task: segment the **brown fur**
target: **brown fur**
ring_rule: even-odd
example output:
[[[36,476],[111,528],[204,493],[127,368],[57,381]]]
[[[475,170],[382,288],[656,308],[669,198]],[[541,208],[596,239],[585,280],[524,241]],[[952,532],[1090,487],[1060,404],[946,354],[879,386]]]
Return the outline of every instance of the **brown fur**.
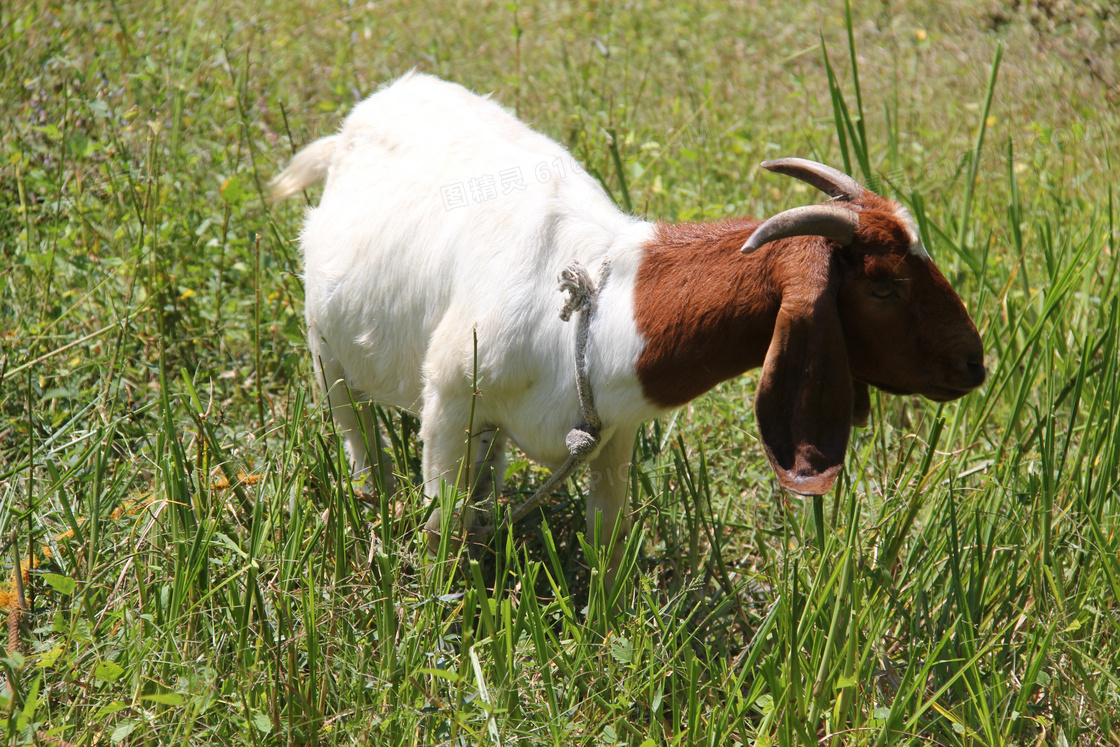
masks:
[[[818,237],[803,236],[771,242],[745,257],[739,249],[760,223],[746,218],[708,224],[659,225],[655,240],[647,247],[635,288],[635,322],[647,342],[636,368],[647,399],[664,408],[676,407],[750,368],[763,366],[755,404],[762,441],[781,484],[797,492],[816,495],[828,491],[841,468],[852,421],[865,421],[868,413],[867,383],[894,393],[919,393],[940,401],[957,398],[983,382],[982,347],[978,334],[958,297],[932,262],[910,250],[910,236],[893,202],[867,191],[856,203],[834,202],[860,212],[860,226],[850,247]]]
[[[758,225],[758,221],[743,220],[712,224],[659,224],[657,242],[648,246],[637,279],[635,302],[638,330],[648,342],[638,362],[638,372],[647,399],[665,409],[682,405],[718,384],[762,363],[781,299],[780,290],[770,280],[768,252],[764,250],[745,257],[738,250]]]

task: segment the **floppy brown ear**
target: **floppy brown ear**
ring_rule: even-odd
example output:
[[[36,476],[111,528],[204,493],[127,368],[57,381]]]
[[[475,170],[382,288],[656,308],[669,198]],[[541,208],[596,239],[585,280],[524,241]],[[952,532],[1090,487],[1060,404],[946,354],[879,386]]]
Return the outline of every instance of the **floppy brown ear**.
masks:
[[[853,413],[853,382],[850,376],[847,353],[834,294],[828,291],[810,300],[783,299],[756,393],[755,408],[760,433],[770,464],[782,486],[801,495],[822,495],[831,488],[844,461]]]

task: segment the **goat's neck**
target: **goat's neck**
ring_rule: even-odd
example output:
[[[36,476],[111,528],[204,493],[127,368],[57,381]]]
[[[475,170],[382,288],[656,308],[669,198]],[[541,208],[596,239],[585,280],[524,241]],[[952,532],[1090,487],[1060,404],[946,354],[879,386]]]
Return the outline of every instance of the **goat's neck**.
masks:
[[[667,408],[682,405],[721,382],[763,364],[782,298],[773,277],[773,263],[766,247],[747,257],[739,249],[760,222],[743,219],[712,223],[659,224],[653,239],[645,248],[636,283],[634,306],[638,330],[647,341],[636,368],[646,398],[655,405]]]

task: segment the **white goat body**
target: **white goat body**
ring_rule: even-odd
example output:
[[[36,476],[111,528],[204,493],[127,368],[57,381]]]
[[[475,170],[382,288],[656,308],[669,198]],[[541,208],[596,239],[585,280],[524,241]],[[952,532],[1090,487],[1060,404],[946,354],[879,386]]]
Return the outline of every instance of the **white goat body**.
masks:
[[[350,403],[370,400],[420,413],[424,468],[429,494],[436,495],[439,477],[453,483],[467,449],[464,433],[497,429],[512,438],[529,457],[555,468],[568,457],[564,435],[581,420],[574,371],[576,325],[559,320],[558,274],[575,259],[594,273],[608,254],[613,266],[591,323],[587,363],[596,406],[604,423],[603,444],[613,455],[609,482],[625,493],[625,469],[637,425],[662,411],[645,399],[634,369],[643,344],[635,327],[632,293],[642,248],[650,240],[653,226],[619,212],[597,182],[580,169],[564,148],[529,128],[495,103],[458,86],[426,75],[408,74],[356,106],[339,133],[308,145],[274,183],[274,197],[283,198],[327,177],[320,207],[309,210],[301,239],[304,254],[308,335],[316,369],[329,395],[356,470],[366,467],[366,447]],[[619,511],[618,497],[596,508]],[[471,397],[476,380],[481,396]],[[367,423],[370,440],[377,430]]]

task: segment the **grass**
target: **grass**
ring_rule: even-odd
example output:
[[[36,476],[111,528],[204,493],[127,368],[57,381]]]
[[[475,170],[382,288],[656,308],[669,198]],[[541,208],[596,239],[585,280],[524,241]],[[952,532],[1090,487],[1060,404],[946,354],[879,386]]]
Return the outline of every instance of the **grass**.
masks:
[[[609,3],[403,4],[198,3],[182,4],[14,2],[0,6],[1,158],[0,548],[10,629],[0,721],[10,744],[115,744],[1120,744],[1120,400],[1116,108],[1116,14],[1103,6],[926,4],[737,8],[719,4],[652,3],[642,11]],[[295,206],[268,208],[261,187],[296,148],[332,128],[355,101],[413,65],[488,92],[568,147],[620,203],[651,217],[675,220],[772,213],[817,197],[756,167],[762,158],[796,154],[835,163],[913,207],[927,245],[970,309],[986,341],[990,378],[979,391],[952,405],[873,394],[872,425],[855,433],[841,484],[818,502],[782,493],[767,469],[750,410],[751,373],[643,430],[636,447],[630,500],[641,511],[626,554],[634,569],[612,603],[599,580],[601,561],[581,538],[583,478],[554,500],[541,522],[498,537],[482,562],[432,561],[417,530],[430,509],[419,493],[417,423],[410,415],[382,413],[402,491],[369,503],[354,495],[338,440],[308,384]],[[511,489],[530,492],[543,472],[512,454]]]

